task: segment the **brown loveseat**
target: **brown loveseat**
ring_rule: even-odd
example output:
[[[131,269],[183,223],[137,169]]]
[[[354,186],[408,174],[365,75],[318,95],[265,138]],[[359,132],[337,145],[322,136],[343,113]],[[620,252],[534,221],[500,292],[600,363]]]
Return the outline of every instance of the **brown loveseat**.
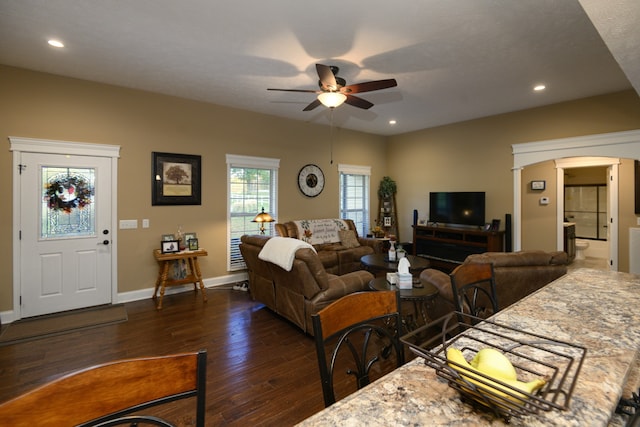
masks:
[[[243,235],[241,239],[240,250],[247,266],[249,278],[249,290],[253,299],[262,302],[270,309],[289,320],[306,332],[313,335],[311,316],[332,302],[347,294],[368,289],[368,282],[374,278],[372,274],[363,270],[352,272],[339,276],[327,272],[323,266],[319,256],[313,249],[303,248],[296,251],[290,272],[271,262],[265,261],[259,258],[260,251],[271,237],[262,235]]]
[[[381,253],[383,244],[379,239],[359,237],[355,225],[352,220],[348,219],[343,220],[335,219],[329,219],[327,220],[291,221],[284,223],[275,223],[275,229],[279,236],[284,237],[290,237],[306,241],[312,244],[316,250],[321,261],[327,273],[341,275],[362,269],[360,261],[362,256],[377,253]],[[338,228],[345,227],[342,231],[352,231],[351,235],[355,237],[355,241],[340,240],[336,233],[333,238],[329,238],[319,243],[314,240],[312,234],[300,237],[298,225],[302,223],[303,226],[312,221],[324,221]]]
[[[566,252],[560,251],[548,252],[540,251],[522,251],[513,253],[503,252],[489,252],[481,254],[474,254],[467,257],[463,264],[470,263],[492,263],[494,267],[498,305],[499,310],[503,309],[542,287],[566,273],[568,260]],[[451,281],[449,275],[441,271],[433,269],[428,269],[421,272],[420,279],[424,282],[428,282],[439,288],[439,295],[431,306],[429,312],[431,319],[436,319],[450,312],[455,310],[451,287]]]

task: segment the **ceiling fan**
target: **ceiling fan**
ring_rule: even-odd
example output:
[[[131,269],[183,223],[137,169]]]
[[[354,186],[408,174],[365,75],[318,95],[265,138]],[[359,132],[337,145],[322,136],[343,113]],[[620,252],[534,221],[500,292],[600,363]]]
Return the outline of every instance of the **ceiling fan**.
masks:
[[[334,108],[345,102],[350,105],[364,109],[370,109],[374,104],[352,94],[379,90],[397,86],[396,79],[389,79],[366,82],[350,85],[346,85],[346,81],[342,78],[337,76],[339,68],[335,66],[329,66],[321,64],[316,64],[316,68],[319,78],[319,84],[320,90],[288,89],[278,89],[270,88],[266,90],[293,92],[297,92],[314,93],[318,94],[317,98],[303,109],[303,111],[310,111],[322,104],[330,108]]]

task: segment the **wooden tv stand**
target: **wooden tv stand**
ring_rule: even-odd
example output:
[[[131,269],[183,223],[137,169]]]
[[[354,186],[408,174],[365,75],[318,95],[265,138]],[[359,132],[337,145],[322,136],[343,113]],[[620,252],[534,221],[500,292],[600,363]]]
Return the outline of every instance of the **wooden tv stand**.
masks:
[[[429,226],[413,225],[413,254],[429,259],[432,267],[445,271],[450,272],[464,261],[466,257],[472,254],[488,252],[502,252],[504,247],[504,231],[488,231],[471,228],[458,228],[443,226]]]

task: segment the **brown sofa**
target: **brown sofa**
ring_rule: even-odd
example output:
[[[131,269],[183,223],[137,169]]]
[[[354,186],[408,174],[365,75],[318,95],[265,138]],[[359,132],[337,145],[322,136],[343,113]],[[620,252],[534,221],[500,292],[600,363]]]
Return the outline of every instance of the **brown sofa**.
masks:
[[[467,257],[463,264],[470,263],[492,263],[494,267],[498,305],[499,310],[503,309],[565,274],[567,270],[568,257],[566,253],[562,251],[547,252],[530,250],[510,253],[506,252],[489,252],[481,254],[474,254]],[[424,282],[431,283],[439,289],[439,295],[428,309],[431,319],[436,319],[455,310],[451,287],[451,281],[449,275],[441,271],[433,269],[428,269],[421,272],[420,279]]]
[[[313,335],[311,316],[332,302],[347,294],[360,291],[367,290],[369,281],[373,279],[373,275],[366,271],[360,270],[339,276],[326,271],[318,254],[313,249],[305,248],[296,250],[291,272],[273,263],[265,261],[259,258],[259,254],[266,243],[271,237],[262,235],[243,235],[241,239],[240,250],[247,265],[249,280],[249,290],[252,298],[265,304],[268,308],[289,320],[306,332]]]
[[[320,243],[313,244],[324,267],[327,272],[332,274],[341,275],[363,269],[360,262],[361,256],[382,252],[383,243],[380,239],[359,237],[354,222],[349,219],[335,221],[344,221],[348,230],[353,230],[359,246],[354,247],[346,246],[340,241]],[[283,223],[275,223],[275,229],[279,236],[284,237],[290,237],[308,241],[308,239],[303,238],[301,239],[298,233],[298,227],[295,221],[290,221]]]

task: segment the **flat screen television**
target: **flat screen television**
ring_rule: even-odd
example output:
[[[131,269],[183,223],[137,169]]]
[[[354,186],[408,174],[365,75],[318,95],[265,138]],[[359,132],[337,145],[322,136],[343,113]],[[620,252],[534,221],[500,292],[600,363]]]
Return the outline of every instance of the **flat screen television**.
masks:
[[[481,226],[485,226],[485,192],[430,192],[429,209],[429,222],[436,223],[454,225]]]

